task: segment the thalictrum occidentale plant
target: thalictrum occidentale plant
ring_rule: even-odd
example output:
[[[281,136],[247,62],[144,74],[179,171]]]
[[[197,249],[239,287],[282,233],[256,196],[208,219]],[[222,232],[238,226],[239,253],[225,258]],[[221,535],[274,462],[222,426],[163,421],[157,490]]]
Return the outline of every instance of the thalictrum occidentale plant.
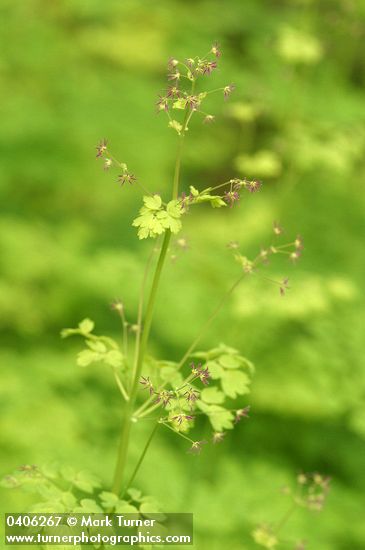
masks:
[[[185,139],[193,119],[199,117],[204,124],[215,121],[215,116],[202,109],[212,93],[219,94],[226,101],[235,89],[234,83],[213,89],[207,89],[221,57],[221,47],[215,42],[205,57],[194,57],[183,61],[173,58],[169,60],[166,90],[157,97],[156,108],[158,113],[167,117],[168,127],[176,133],[177,143],[175,166],[169,196],[164,198],[146,187],[124,162],[120,162],[112,152],[107,139],[102,139],[96,148],[96,158],[107,172],[116,171],[116,180],[122,188],[130,185],[138,188],[143,193],[143,205],[132,225],[137,228],[139,239],[157,239],[147,261],[142,279],[136,321],[131,323],[126,320],[124,303],[119,300],[113,302],[112,309],[117,312],[122,324],[122,345],[110,338],[94,334],[94,323],[86,318],[76,329],[64,329],[62,336],[78,335],[84,337],[86,348],[78,354],[77,363],[84,368],[94,363],[104,364],[111,370],[124,402],[123,418],[114,477],[110,493],[101,493],[100,500],[113,493],[107,500],[109,511],[111,500],[131,494],[132,506],[136,506],[135,490],[130,488],[138,472],[158,427],[163,426],[189,442],[188,453],[199,454],[208,442],[200,437],[190,437],[190,433],[200,416],[206,415],[213,430],[211,442],[216,445],[224,440],[226,433],[242,420],[248,418],[249,406],[236,403],[237,397],[248,393],[254,366],[236,350],[222,344],[208,351],[196,351],[199,342],[228,299],[245,277],[258,274],[278,286],[282,296],[288,288],[288,278],[278,281],[261,275],[261,269],[275,255],[286,255],[294,262],[299,258],[303,243],[300,237],[286,244],[272,243],[251,260],[239,252],[239,244],[233,241],[228,245],[240,267],[238,276],[222,297],[179,362],[156,361],[147,355],[148,346],[161,275],[171,246],[171,237],[181,232],[184,217],[202,204],[215,208],[234,207],[244,193],[253,194],[259,191],[262,185],[259,180],[235,177],[200,190],[191,185],[188,190],[181,190],[180,173]],[[132,428],[143,418],[154,420],[154,426],[131,476],[126,477]],[[175,245],[184,251],[188,249],[186,238],[179,235]],[[275,239],[282,234],[280,225],[274,224]],[[147,286],[150,273],[152,281],[148,291]],[[65,480],[71,476],[61,474]]]

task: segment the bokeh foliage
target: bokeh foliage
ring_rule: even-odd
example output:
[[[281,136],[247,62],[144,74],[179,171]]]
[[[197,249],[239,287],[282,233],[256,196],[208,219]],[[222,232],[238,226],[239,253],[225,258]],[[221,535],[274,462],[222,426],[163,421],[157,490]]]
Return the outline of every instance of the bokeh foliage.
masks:
[[[212,113],[219,115],[213,127],[192,123],[183,166],[183,186],[207,187],[235,175],[261,178],[265,184],[260,194],[244,197],[238,207],[224,212],[204,209],[189,217],[183,232],[191,247],[167,267],[155,319],[152,350],[162,358],[178,359],[237,272],[225,244],[234,238],[251,255],[270,238],[272,220],[280,220],[289,236],[299,233],[305,238],[305,253],[298,267],[276,263],[268,268],[279,277],[289,275],[292,288],[284,299],[263,280],[251,277],[241,286],[203,342],[212,348],[224,339],[257,365],[251,398],[252,419],[235,430],[220,447],[207,450],[198,458],[186,455],[184,446],[162,430],[137,480],[146,492],[157,495],[167,511],[194,511],[198,550],[254,548],[249,534],[256,523],[277,520],[287,504],[278,489],[291,481],[299,470],[320,470],[334,478],[326,510],[316,518],[299,512],[287,528],[287,536],[307,539],[314,550],[360,550],[365,544],[361,505],[364,488],[365,391],[364,352],[364,168],[365,134],[364,68],[365,4],[354,0],[227,0],[172,0],[144,1],[3,0],[0,9],[2,86],[1,90],[0,267],[1,382],[0,387],[1,447],[0,471],[4,475],[19,464],[53,462],[94,470],[108,485],[112,476],[120,419],[120,400],[112,382],[98,366],[86,371],[75,366],[74,353],[81,347],[59,339],[60,330],[88,316],[94,319],[99,332],[119,337],[118,319],[109,311],[110,300],[119,296],[126,305],[127,317],[134,323],[138,288],[149,245],[139,243],[131,223],[142,201],[137,188],[121,188],[95,161],[94,144],[105,135],[119,156],[154,192],[163,192],[170,186],[176,137],[154,110],[155,96],[162,86],[168,56],[186,57],[205,53],[215,39],[221,43],[224,54],[219,73],[211,77],[217,85],[234,82],[237,88],[229,103],[212,100]],[[24,510],[32,497],[1,491],[2,511]],[[150,427],[145,420],[132,444],[132,454],[137,456]]]

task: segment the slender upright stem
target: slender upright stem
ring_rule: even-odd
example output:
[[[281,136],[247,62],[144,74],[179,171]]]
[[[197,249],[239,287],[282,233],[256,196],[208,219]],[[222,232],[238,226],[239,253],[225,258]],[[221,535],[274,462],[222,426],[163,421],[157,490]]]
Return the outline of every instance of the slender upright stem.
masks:
[[[160,425],[157,421],[147,441],[140,457],[131,476],[128,481],[122,495],[123,498],[123,496],[127,490],[132,484],[136,476],[143,461],[150,444],[159,426]]]
[[[156,267],[147,304],[145,317],[142,332],[138,346],[138,350],[136,358],[134,374],[128,403],[126,405],[119,446],[118,455],[112,490],[115,494],[119,494],[121,490],[125,473],[130,437],[132,419],[134,419],[133,415],[133,411],[138,389],[138,385],[143,366],[144,359],[153,318],[154,308],[162,271],[165,261],[171,237],[171,231],[167,230],[164,235],[159,257]],[[181,161],[183,145],[184,135],[189,114],[187,110],[185,116],[182,133],[179,140],[174,173],[172,197],[176,199],[178,195]]]

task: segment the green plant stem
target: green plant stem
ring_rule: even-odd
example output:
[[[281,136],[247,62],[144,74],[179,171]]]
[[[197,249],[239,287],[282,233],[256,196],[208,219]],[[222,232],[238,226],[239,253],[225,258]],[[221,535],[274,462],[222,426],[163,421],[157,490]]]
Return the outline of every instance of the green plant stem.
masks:
[[[156,297],[162,271],[171,237],[171,231],[167,230],[165,233],[154,275],[148,300],[142,333],[138,347],[138,351],[135,368],[129,400],[126,406],[120,439],[117,461],[112,489],[114,493],[119,495],[122,486],[127,460],[131,428],[131,424],[134,419],[133,411],[138,389],[138,385],[143,366],[143,363],[149,337],[153,316]],[[188,111],[186,111],[182,131],[179,140],[174,172],[172,198],[177,198],[178,192],[184,136],[189,115]]]
[[[292,504],[290,507],[283,517],[274,530],[275,535],[276,534],[280,531],[290,518],[297,507],[297,505],[295,501],[294,500]]]
[[[117,385],[122,395],[126,401],[129,401],[129,397],[119,376],[115,369],[115,368],[112,367],[114,377]]]
[[[126,465],[133,412],[134,405],[137,393],[139,380],[142,369],[144,357],[147,345],[150,330],[152,322],[154,308],[156,296],[162,270],[165,260],[167,251],[171,236],[171,231],[166,231],[162,245],[151,288],[150,294],[146,310],[145,320],[138,355],[135,374],[131,389],[129,402],[127,403],[120,441],[116,468],[112,490],[115,494],[119,494],[121,489]]]
[[[159,422],[158,424],[157,421],[148,439],[140,457],[131,476],[128,481],[124,490],[122,494],[122,498],[123,497],[125,493],[130,487],[134,480],[137,474],[146,454],[149,447],[153,438],[154,437],[159,426]]]

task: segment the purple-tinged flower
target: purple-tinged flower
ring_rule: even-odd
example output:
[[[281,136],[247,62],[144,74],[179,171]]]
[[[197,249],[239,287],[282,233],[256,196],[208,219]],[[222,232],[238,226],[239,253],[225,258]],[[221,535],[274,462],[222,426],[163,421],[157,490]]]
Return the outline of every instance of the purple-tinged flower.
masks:
[[[199,376],[200,379],[204,386],[209,384],[210,374],[210,373],[207,367],[205,369],[201,369]]]
[[[113,162],[110,158],[105,158],[104,162],[104,166],[103,167],[105,171],[110,170],[108,169],[112,166]]]
[[[122,185],[124,185],[126,182],[132,185],[136,180],[137,179],[134,174],[133,174],[126,172],[118,176],[118,182]]]
[[[301,254],[300,250],[296,250],[292,252],[291,252],[289,257],[292,262],[295,263],[297,262],[301,255]]]
[[[102,139],[96,147],[96,158],[101,158],[107,149],[107,141],[104,137],[104,139]]]
[[[239,195],[238,191],[237,191],[232,190],[228,191],[224,194],[223,199],[229,206],[231,208],[232,208],[234,203],[240,199],[240,195]]]
[[[175,81],[173,80],[179,81],[181,76],[180,72],[178,70],[174,70],[174,71],[168,74],[168,80],[171,81]]]
[[[198,363],[196,366],[195,363],[191,363],[190,368],[191,366],[192,374],[196,377],[198,377],[199,376],[202,369],[201,363]]]
[[[226,434],[223,432],[215,432],[212,437],[212,440],[213,444],[217,444],[222,442]]]
[[[211,52],[216,58],[222,57],[221,56],[221,52],[220,45],[216,42],[212,45]]]
[[[200,63],[198,68],[199,72],[200,72],[205,75],[210,75],[217,67],[217,62],[213,61],[205,61]]]
[[[121,312],[124,310],[124,306],[121,300],[119,299],[115,299],[111,304],[111,309],[115,311]]]
[[[243,418],[248,418],[249,416],[250,406],[246,406],[245,408],[237,410],[235,416],[234,423],[237,424]]]
[[[174,421],[180,426],[184,421],[192,421],[194,420],[194,416],[180,413],[180,414],[174,416],[172,419]]]
[[[192,407],[195,403],[199,397],[199,394],[200,392],[191,387],[189,387],[187,391],[183,394],[188,404]]]
[[[192,111],[196,111],[199,105],[199,100],[197,96],[192,95],[188,95],[186,98],[186,104]]]
[[[207,114],[203,120],[204,125],[205,124],[209,124],[215,121],[215,116],[208,114],[208,116]]]
[[[149,377],[144,377],[142,376],[139,382],[144,388],[142,389],[148,389],[150,395],[153,395],[154,393],[154,389],[151,381]]]
[[[165,406],[165,407],[169,404],[171,400],[174,396],[173,392],[171,392],[167,390],[163,390],[159,392],[156,392],[157,397],[155,403],[157,404],[162,402],[163,406]]]
[[[169,85],[166,91],[166,98],[172,98],[176,97],[179,98],[181,94],[181,93],[177,86],[173,85],[170,86]]]
[[[192,445],[188,451],[188,453],[193,454],[200,454],[203,445],[208,443],[206,442],[208,441],[202,440],[200,441],[196,441],[192,443]]]
[[[191,364],[192,373],[196,378],[200,378],[201,382],[205,385],[209,384],[210,375],[209,371],[207,367],[203,369],[200,362],[196,367],[194,363]]]
[[[280,284],[280,292],[281,296],[284,296],[286,291],[289,287],[288,284],[289,280],[290,279],[286,278],[282,280]]]
[[[273,226],[273,231],[276,236],[278,236],[282,234],[283,233],[283,229],[281,225],[276,221],[274,221]]]
[[[188,58],[186,61],[187,66],[191,69],[192,69],[195,64],[195,60],[192,58]]]
[[[233,84],[232,84],[225,86],[223,89],[224,99],[227,100],[230,95],[234,90],[235,89],[235,85]]]
[[[168,112],[169,108],[168,99],[169,98],[164,96],[158,95],[158,99],[156,103],[157,111],[159,112],[163,111]]]
[[[250,193],[254,193],[260,190],[260,189],[262,185],[261,181],[257,180],[252,180],[250,181],[246,181],[245,183],[245,187]]]
[[[179,63],[179,61],[173,57],[170,57],[168,61],[168,70],[173,70]]]

